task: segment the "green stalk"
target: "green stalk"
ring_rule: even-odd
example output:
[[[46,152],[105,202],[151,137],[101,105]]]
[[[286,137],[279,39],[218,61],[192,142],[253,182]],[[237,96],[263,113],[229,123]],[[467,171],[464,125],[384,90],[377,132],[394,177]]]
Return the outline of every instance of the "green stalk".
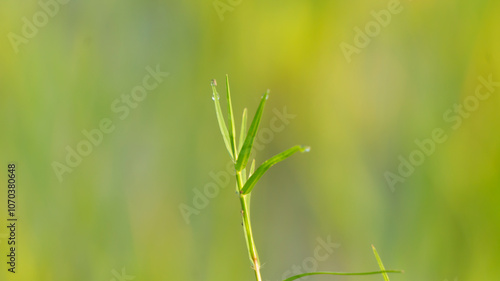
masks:
[[[252,231],[250,217],[250,198],[252,190],[258,181],[270,167],[284,160],[297,152],[307,152],[311,149],[306,146],[295,146],[283,152],[272,157],[264,162],[255,170],[255,158],[250,166],[250,173],[247,180],[246,169],[263,111],[264,105],[268,97],[269,92],[266,92],[262,97],[256,113],[247,133],[246,130],[247,117],[246,108],[243,113],[242,122],[242,126],[240,134],[239,144],[237,147],[235,136],[236,131],[231,99],[228,77],[226,75],[226,83],[228,106],[228,121],[229,129],[226,125],[220,105],[219,98],[216,88],[216,81],[212,80],[213,99],[215,103],[216,114],[223,139],[227,149],[235,165],[237,188],[241,205],[242,223],[249,256],[257,281],[262,281],[260,270],[260,263]],[[324,272],[314,272],[304,273],[287,278],[283,281],[290,281],[312,275],[360,275],[383,274],[385,280],[389,281],[387,273],[400,273],[403,271],[393,270],[386,270],[375,248],[372,246],[381,271],[354,273]]]
[[[251,224],[250,219],[249,207],[246,198],[249,195],[239,194],[241,206],[242,211],[241,211],[243,222],[244,231],[247,244],[248,251],[250,259],[253,265],[253,268],[255,272],[256,280],[258,281],[262,281],[260,270],[260,264],[256,247],[255,242],[253,236]],[[241,172],[236,172],[236,178],[239,190],[241,190],[243,186],[242,180],[242,176]]]

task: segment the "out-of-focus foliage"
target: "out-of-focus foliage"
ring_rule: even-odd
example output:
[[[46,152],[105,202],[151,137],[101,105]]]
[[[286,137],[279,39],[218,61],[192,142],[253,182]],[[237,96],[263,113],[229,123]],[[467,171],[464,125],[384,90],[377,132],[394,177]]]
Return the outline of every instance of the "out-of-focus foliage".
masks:
[[[314,270],[359,271],[379,269],[369,245],[375,244],[387,268],[405,269],[405,274],[390,275],[391,280],[496,280],[500,274],[500,204],[500,86],[485,99],[472,98],[482,83],[478,77],[500,81],[500,4],[494,1],[400,1],[402,10],[381,27],[374,37],[347,60],[340,46],[362,40],[356,28],[363,29],[394,1],[222,1],[231,7],[220,17],[212,1],[100,1],[90,0],[49,7],[46,25],[38,2],[1,1],[0,8],[0,129],[0,157],[3,167],[0,192],[0,281],[13,277],[6,272],[6,167],[9,160],[18,163],[18,272],[12,280],[48,281],[111,280],[124,272],[136,280],[252,280],[240,223],[239,207],[227,169],[228,160],[211,102],[210,78],[221,80],[229,73],[237,125],[245,104],[254,113],[264,91],[272,89],[255,143],[258,153],[257,164],[297,142],[312,146],[311,152],[284,162],[263,177],[252,197],[252,224],[265,279],[277,281],[292,275],[294,268],[303,272]],[[402,161],[418,160],[420,150],[424,162],[391,189],[386,181],[386,172],[397,174]],[[311,262],[320,240],[340,244],[321,261]],[[67,166],[60,182],[54,170],[54,162]],[[12,33],[24,38],[16,54]],[[442,142],[427,142],[437,128]],[[345,280],[350,277],[319,277],[309,280]],[[383,276],[365,276],[358,280],[381,280]],[[88,155],[78,161],[78,149]],[[487,93],[488,87],[482,85],[479,94]]]

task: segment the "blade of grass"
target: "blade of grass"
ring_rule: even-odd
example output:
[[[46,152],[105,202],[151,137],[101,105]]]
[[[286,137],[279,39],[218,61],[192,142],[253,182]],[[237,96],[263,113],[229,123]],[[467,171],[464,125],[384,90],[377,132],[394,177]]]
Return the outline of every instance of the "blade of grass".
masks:
[[[255,159],[253,159],[249,170],[249,176],[250,178],[253,173],[254,173],[255,169]]]
[[[242,122],[241,127],[239,140],[238,151],[241,151],[242,146],[246,136],[247,118],[247,108],[244,108],[242,116]]]
[[[235,130],[235,125],[232,107],[231,97],[230,92],[230,88],[229,84],[228,75],[226,75],[226,88],[227,94],[228,122],[228,127],[230,145],[232,150],[233,155],[236,156],[237,152],[235,140],[236,135]]]
[[[241,177],[242,183],[244,186],[244,184],[247,180],[246,172],[246,168],[241,171]]]
[[[245,239],[246,244],[248,251],[251,251],[251,244],[249,239]],[[242,225],[244,233],[244,236],[247,237],[248,237],[247,227],[243,224]],[[254,262],[252,259],[251,255],[249,255],[249,259],[251,264],[255,263]]]
[[[247,164],[252,148],[254,141],[260,122],[263,113],[263,109],[266,101],[269,95],[269,91],[262,96],[261,101],[251,124],[243,145],[239,154],[237,158],[237,162],[236,163],[235,168],[237,172],[241,171]]]
[[[299,151],[302,152],[307,152],[311,148],[297,145],[281,153],[274,156],[267,160],[262,164],[257,169],[247,181],[243,187],[241,191],[242,194],[249,194],[257,182],[263,175],[268,169],[277,163],[282,161]]]
[[[231,148],[229,135],[224,119],[221,108],[219,99],[220,99],[219,95],[216,89],[216,85],[217,85],[215,78],[211,83],[212,88],[213,92],[213,99],[214,101],[217,118],[220,130],[223,137],[224,142],[229,153],[233,161],[235,161],[234,155]]]
[[[249,216],[250,219],[251,200],[251,196],[252,194],[250,193],[245,196],[247,201]],[[255,159],[253,159],[251,165],[249,169],[249,173],[248,177],[250,178],[253,173],[254,173],[255,169]],[[245,171],[245,170],[246,169],[242,170]]]
[[[385,270],[383,271],[363,272],[357,273],[353,273],[333,272],[315,272],[305,273],[293,276],[288,278],[282,281],[290,281],[298,279],[306,276],[315,275],[372,275],[377,274],[398,273],[402,273],[402,271],[398,270]]]
[[[380,271],[385,271],[385,268],[379,255],[373,244],[372,246],[373,252],[380,268],[382,270]],[[383,273],[384,280],[386,281],[390,281],[387,273]]]

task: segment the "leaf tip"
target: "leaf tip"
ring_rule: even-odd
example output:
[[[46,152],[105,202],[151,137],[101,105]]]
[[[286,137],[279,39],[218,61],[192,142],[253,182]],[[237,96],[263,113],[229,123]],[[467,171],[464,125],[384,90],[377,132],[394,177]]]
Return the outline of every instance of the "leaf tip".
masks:
[[[310,152],[311,148],[310,146],[301,146],[300,149],[301,152]]]
[[[216,89],[217,83],[215,79],[212,79],[211,81],[211,85],[213,94],[212,96],[212,100],[215,101],[220,99],[219,95]]]

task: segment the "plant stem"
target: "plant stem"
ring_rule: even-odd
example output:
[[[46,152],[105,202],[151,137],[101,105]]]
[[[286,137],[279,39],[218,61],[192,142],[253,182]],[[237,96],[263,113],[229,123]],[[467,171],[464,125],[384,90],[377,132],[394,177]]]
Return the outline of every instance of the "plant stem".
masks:
[[[248,248],[249,255],[252,262],[255,273],[256,279],[258,281],[262,281],[260,270],[260,265],[256,248],[255,243],[253,237],[250,219],[249,208],[246,198],[247,195],[239,194],[242,211],[241,212],[242,216],[245,235],[246,240]],[[242,191],[241,190],[243,186],[241,174],[241,171],[236,173],[237,184],[238,186],[238,190]]]

